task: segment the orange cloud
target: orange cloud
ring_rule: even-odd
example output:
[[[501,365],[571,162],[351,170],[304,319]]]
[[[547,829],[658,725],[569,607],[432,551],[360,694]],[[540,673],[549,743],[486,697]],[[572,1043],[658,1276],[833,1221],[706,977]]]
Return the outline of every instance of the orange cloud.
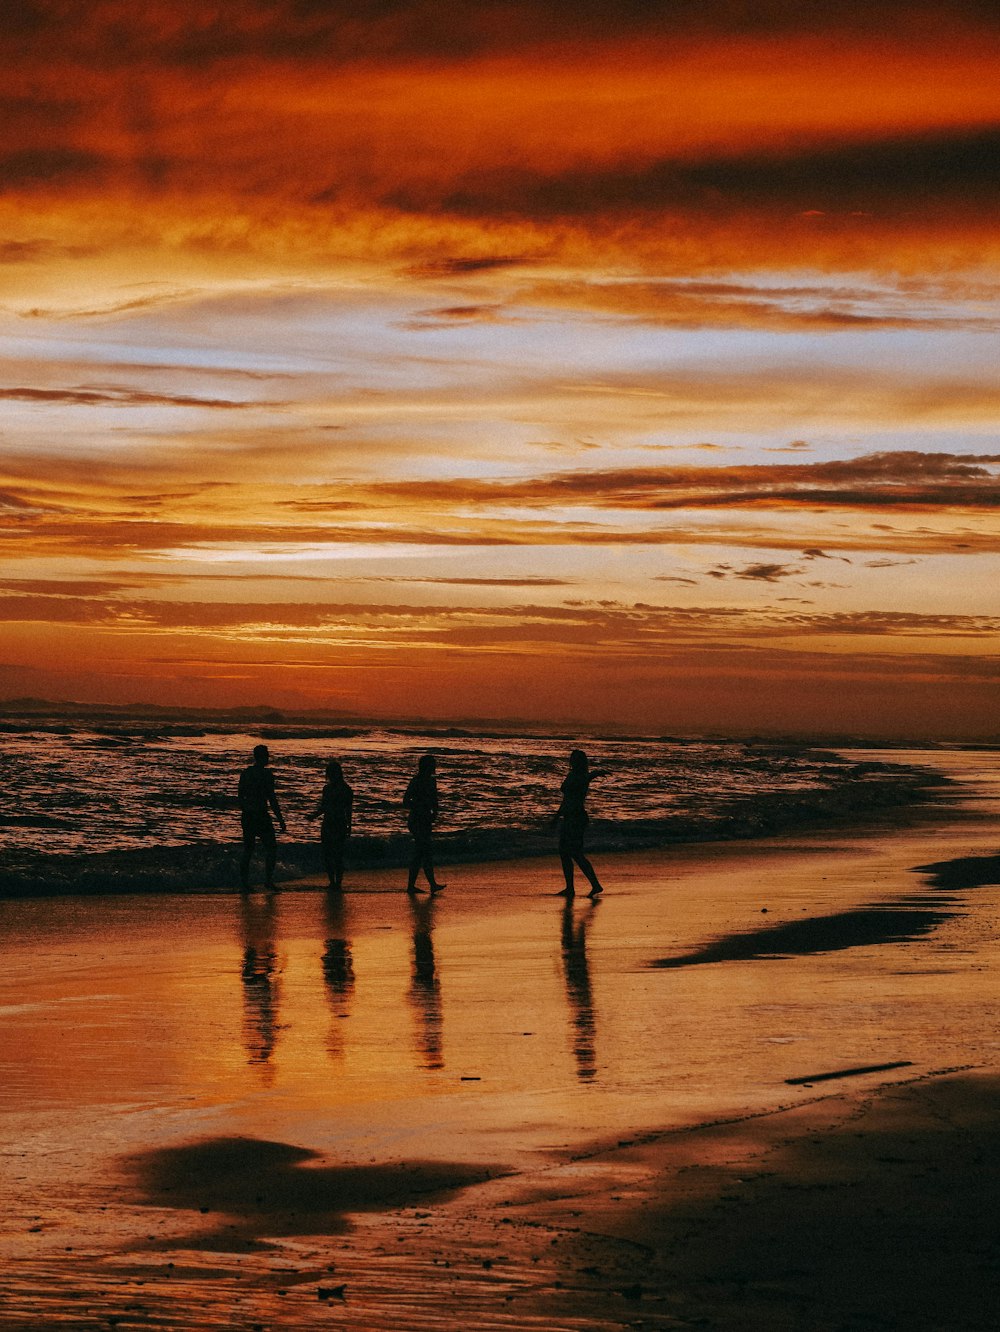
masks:
[[[281,404],[198,397],[180,394],[162,394],[121,387],[92,388],[76,387],[61,389],[46,389],[27,386],[0,388],[0,400],[46,403],[76,406],[106,405],[123,406],[169,406],[207,408],[213,410],[245,410],[251,407],[273,407]]]
[[[11,464],[0,498],[0,543],[10,555],[110,559],[131,555],[170,557],[212,551],[235,558],[357,547],[502,547],[728,543],[750,548],[793,549],[813,558],[817,552],[855,550],[913,553],[998,550],[994,515],[1000,496],[1000,455],[894,452],[827,462],[570,470],[520,480],[446,479],[317,483],[228,480],[170,488],[149,464],[149,494],[135,489],[143,471],[118,464],[50,460],[35,464],[35,475],[19,477]],[[770,522],[698,525],[696,515],[769,512]],[[850,527],[817,517],[817,510],[858,514],[861,525]],[[809,527],[782,526],[783,515],[807,515]],[[894,516],[894,524],[876,523],[880,515]]]
[[[256,252],[258,263],[322,264],[334,236],[340,257],[394,257],[420,268],[503,265],[512,255],[583,262],[596,256],[684,267],[799,257],[834,266],[857,266],[862,255],[888,265],[915,246],[989,244],[985,213],[996,204],[996,27],[988,13],[900,5],[877,25],[857,7],[795,13],[780,5],[734,24],[726,5],[672,7],[670,30],[644,5],[616,15],[613,34],[596,6],[572,16],[542,4],[477,5],[474,20],[460,7],[423,3],[379,7],[222,4],[206,15],[203,7],[98,3],[67,22],[63,4],[35,0],[32,21],[0,39],[8,77],[6,142],[0,158],[8,207],[0,212],[24,261],[39,246],[128,250],[133,263],[147,244],[223,267],[227,252]]]
[[[663,327],[753,328],[777,332],[821,332],[959,328],[991,330],[998,321],[987,312],[995,292],[979,294],[984,305],[973,312],[956,304],[968,295],[964,284],[957,281],[949,288],[942,283],[936,292],[929,287],[923,292],[922,313],[906,312],[885,291],[859,287],[803,286],[703,281],[687,280],[633,281],[615,280],[540,281],[515,291],[506,308],[536,307],[545,312],[564,309],[638,320]],[[505,306],[487,307],[499,317]]]
[[[998,15],[987,5],[961,3],[703,0],[598,2],[403,0],[221,0],[217,3],[23,0],[0,29],[6,83],[0,98],[0,320],[14,350],[0,368],[5,443],[0,478],[1,610],[10,681],[73,681],[92,696],[168,693],[180,700],[367,698],[390,713],[401,695],[447,712],[488,695],[500,711],[629,708],[635,718],[700,717],[722,727],[736,693],[764,719],[779,680],[787,717],[833,716],[848,693],[869,716],[903,716],[892,690],[905,679],[911,713],[934,699],[938,715],[986,726],[984,656],[996,630],[977,588],[943,572],[946,554],[995,554],[1000,392],[986,342],[998,324]],[[667,607],[645,601],[658,578],[713,604]],[[730,465],[661,465],[725,446]],[[898,556],[928,556],[919,588]],[[816,608],[774,596],[806,585]]]
[[[797,505],[916,511],[938,508],[952,510],[990,510],[1000,507],[1000,454],[964,455],[896,451],[831,462],[705,467],[653,467],[598,471],[569,471],[521,481],[413,481],[370,486],[370,494],[391,496],[401,502],[450,503],[454,505],[513,506],[585,505],[613,509],[667,510],[755,506],[785,508]],[[323,506],[323,500],[287,500],[291,506],[308,510]]]

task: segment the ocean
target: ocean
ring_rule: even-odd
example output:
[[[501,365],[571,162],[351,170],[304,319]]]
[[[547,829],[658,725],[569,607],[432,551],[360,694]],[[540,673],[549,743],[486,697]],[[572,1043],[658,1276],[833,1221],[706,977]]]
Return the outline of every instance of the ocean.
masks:
[[[552,821],[570,749],[579,744],[606,774],[591,787],[589,844],[594,850],[657,846],[677,842],[749,837],[909,804],[940,784],[940,775],[889,754],[822,750],[796,745],[668,738],[599,738],[473,733],[466,731],[268,725],[254,731],[227,726],[69,723],[54,718],[5,723],[0,738],[0,771],[8,800],[0,819],[0,893],[221,888],[236,882],[234,865],[240,833],[235,784],[256,743],[267,742],[289,833],[281,839],[278,874],[285,879],[319,872],[318,824],[308,821],[321,792],[327,759],[338,758],[355,793],[355,826],[347,857],[348,866],[402,865],[409,854],[401,798],[420,753],[437,755],[441,811],[437,840],[439,861],[484,861],[552,851]]]

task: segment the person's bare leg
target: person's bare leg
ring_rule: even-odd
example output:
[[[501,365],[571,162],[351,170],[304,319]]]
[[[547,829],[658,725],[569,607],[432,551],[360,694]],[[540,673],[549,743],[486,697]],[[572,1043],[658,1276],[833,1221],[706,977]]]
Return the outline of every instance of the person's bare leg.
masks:
[[[590,896],[595,897],[603,891],[603,887],[600,883],[593,867],[586,855],[581,852],[576,855],[575,859],[577,864],[591,885],[591,891]]]
[[[431,893],[435,893],[443,889],[446,885],[436,880],[435,870],[432,853],[429,844],[425,849],[423,861],[423,870],[430,886]]]
[[[241,856],[239,868],[241,887],[241,891],[245,892],[249,892],[249,875],[252,852],[252,843],[248,844],[245,840]]]
[[[570,897],[575,894],[573,857],[567,852],[560,851],[560,856],[565,882],[565,887],[556,895]]]
[[[417,845],[415,845],[408,872],[408,878],[407,893],[414,894],[418,891],[416,884],[418,875],[422,862],[422,857],[421,848]]]

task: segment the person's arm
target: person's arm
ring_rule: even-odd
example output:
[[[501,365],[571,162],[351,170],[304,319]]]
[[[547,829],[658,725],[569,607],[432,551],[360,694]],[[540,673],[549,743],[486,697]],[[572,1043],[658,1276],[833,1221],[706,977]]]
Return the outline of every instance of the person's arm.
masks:
[[[312,812],[306,817],[311,821],[312,821],[319,817],[324,811],[324,798],[322,794]]]
[[[550,826],[555,826],[563,816],[565,812],[566,801],[564,792],[561,801],[556,811],[551,820]]]
[[[416,779],[411,779],[404,793],[402,801],[403,807],[407,809],[412,808],[414,788]]]
[[[273,775],[268,785],[268,802],[278,820],[279,827],[282,832],[286,831],[286,823],[279,804],[275,789]]]
[[[346,829],[349,834],[351,832],[353,823],[353,790],[348,786],[346,793]]]
[[[565,814],[567,793],[566,789],[569,779],[567,776],[563,781],[560,787],[561,797],[560,803],[556,811],[551,820],[550,826],[555,826],[563,816]]]

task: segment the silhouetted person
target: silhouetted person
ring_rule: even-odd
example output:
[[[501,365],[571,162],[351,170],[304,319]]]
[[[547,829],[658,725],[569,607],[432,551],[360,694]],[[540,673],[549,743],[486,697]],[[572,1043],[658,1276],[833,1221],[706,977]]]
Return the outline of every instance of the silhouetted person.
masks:
[[[273,897],[262,901],[244,900],[241,905],[241,929],[243,944],[241,971],[244,1001],[244,1033],[248,1062],[261,1067],[268,1084],[273,1078],[270,1062],[277,1041],[280,988],[278,976],[280,971],[275,940],[275,905]]]
[[[592,1080],[596,1074],[596,1057],[594,1045],[595,1026],[592,994],[586,950],[586,933],[588,921],[585,917],[575,921],[571,896],[567,897],[562,913],[561,932],[561,945],[566,989],[575,1036],[573,1050],[577,1065],[577,1075],[582,1082]],[[588,910],[595,909],[592,903]]]
[[[344,849],[352,827],[353,805],[353,790],[344,778],[341,763],[332,759],[326,766],[326,783],[316,807],[309,817],[314,819],[322,815],[321,832],[321,848],[330,888],[339,891],[342,886],[344,855]]]
[[[413,947],[412,980],[410,995],[412,1005],[421,1025],[420,1048],[426,1069],[443,1068],[442,1039],[442,1017],[440,987],[436,969],[432,933],[434,904],[430,900],[423,902],[414,900],[412,904],[413,920]]]
[[[408,813],[407,825],[414,841],[414,846],[409,871],[407,892],[415,894],[418,874],[422,868],[432,893],[440,891],[446,885],[436,880],[433,861],[432,832],[438,813],[438,793],[436,779],[436,758],[431,754],[423,754],[419,760],[417,772],[408,785],[402,802]]]
[[[579,867],[591,885],[590,897],[596,897],[603,889],[591,864],[584,851],[584,838],[589,819],[585,806],[590,783],[597,778],[606,775],[602,769],[590,769],[586,754],[581,749],[574,749],[570,756],[568,773],[561,785],[562,802],[552,822],[561,823],[559,837],[559,852],[565,880],[565,887],[559,895],[574,896],[574,864]]]
[[[263,846],[265,857],[265,889],[275,891],[274,875],[277,853],[277,842],[270,811],[276,815],[281,833],[286,832],[286,825],[275,793],[274,774],[269,768],[269,752],[266,745],[260,744],[253,749],[253,763],[244,770],[239,778],[238,795],[241,812],[243,848],[240,864],[240,876],[242,891],[249,891],[249,869],[255,843],[259,838]]]
[[[348,1017],[350,1000],[355,986],[352,952],[348,935],[343,895],[335,891],[326,895],[326,936],[321,966],[332,1018],[327,1047],[331,1058],[339,1059],[343,1052],[340,1022]]]

